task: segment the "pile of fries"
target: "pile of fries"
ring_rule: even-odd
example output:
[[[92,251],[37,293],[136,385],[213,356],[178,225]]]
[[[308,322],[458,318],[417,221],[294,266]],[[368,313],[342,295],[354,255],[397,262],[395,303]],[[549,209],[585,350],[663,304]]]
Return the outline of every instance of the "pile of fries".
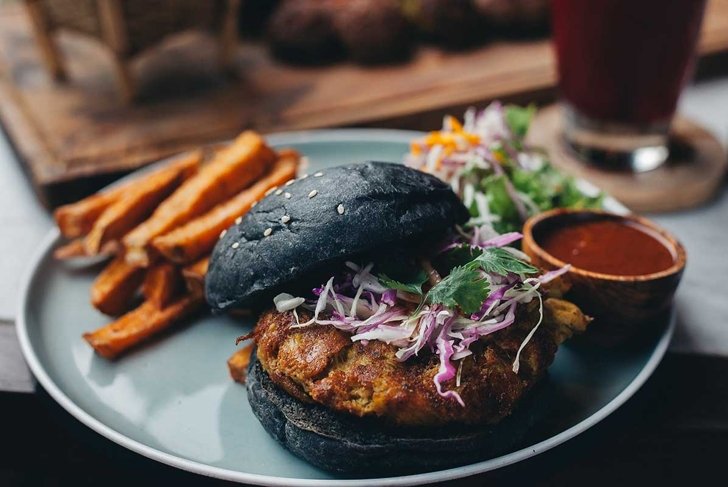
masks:
[[[206,162],[201,150],[184,155],[157,169],[110,189],[57,209],[54,214],[59,230],[69,242],[55,250],[55,257],[63,260],[87,257],[106,256],[110,261],[93,283],[90,293],[92,306],[116,320],[83,336],[99,355],[112,359],[202,308],[204,303],[204,281],[210,253],[222,232],[237,221],[270,189],[295,178],[300,156],[293,150],[273,151],[259,134],[248,131],[238,136],[231,144],[217,151]]]

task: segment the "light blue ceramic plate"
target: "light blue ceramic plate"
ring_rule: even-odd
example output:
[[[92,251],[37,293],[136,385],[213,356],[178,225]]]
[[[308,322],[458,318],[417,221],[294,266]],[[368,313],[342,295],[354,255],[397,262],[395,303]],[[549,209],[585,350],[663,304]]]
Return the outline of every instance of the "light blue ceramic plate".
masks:
[[[267,435],[249,409],[244,387],[230,380],[225,361],[235,349],[234,340],[252,326],[226,317],[206,317],[154,341],[114,363],[98,358],[81,338],[83,332],[97,328],[109,321],[89,305],[88,289],[99,268],[90,269],[53,261],[51,251],[60,242],[57,230],[49,234],[33,260],[23,286],[18,313],[17,328],[25,358],[42,386],[72,415],[102,435],[138,453],[185,470],[229,480],[268,485],[405,485],[454,479],[499,468],[541,453],[585,431],[619,407],[645,382],[663,356],[673,330],[671,322],[640,344],[607,352],[570,345],[561,348],[550,371],[558,417],[548,420],[553,427],[517,451],[469,466],[411,476],[370,479],[341,479],[319,470],[288,453]],[[281,134],[268,137],[275,147],[293,146],[310,158],[310,170],[367,159],[398,161],[406,151],[408,141],[418,133],[380,130],[339,130]],[[608,204],[614,211],[627,211],[613,199]]]

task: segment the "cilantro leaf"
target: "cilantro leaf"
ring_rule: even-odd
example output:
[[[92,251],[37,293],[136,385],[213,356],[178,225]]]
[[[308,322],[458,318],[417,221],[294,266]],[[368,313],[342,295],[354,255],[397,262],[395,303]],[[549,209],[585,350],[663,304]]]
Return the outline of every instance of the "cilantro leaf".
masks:
[[[506,122],[511,131],[516,138],[521,138],[526,135],[532,119],[536,112],[536,107],[532,104],[526,107],[522,107],[515,105],[509,105],[504,108]]]
[[[478,269],[471,266],[453,267],[448,277],[447,276],[429,290],[426,300],[432,304],[441,304],[447,307],[452,308],[459,306],[463,313],[470,314],[477,312],[487,297],[489,292],[489,283],[480,273]]]
[[[480,249],[463,242],[436,257],[437,266],[435,267],[445,269],[450,269],[454,267],[466,265],[470,263],[481,253]]]
[[[517,274],[522,276],[526,274],[532,274],[538,272],[537,268],[519,259],[511,253],[504,249],[494,247],[484,249],[480,255],[473,261],[475,263],[486,272],[497,274],[505,276],[509,273]]]
[[[417,274],[410,279],[407,280],[410,282],[403,282],[390,278],[384,274],[379,275],[378,278],[382,285],[390,289],[399,290],[419,295],[423,295],[422,286],[427,280],[427,274],[421,269]]]

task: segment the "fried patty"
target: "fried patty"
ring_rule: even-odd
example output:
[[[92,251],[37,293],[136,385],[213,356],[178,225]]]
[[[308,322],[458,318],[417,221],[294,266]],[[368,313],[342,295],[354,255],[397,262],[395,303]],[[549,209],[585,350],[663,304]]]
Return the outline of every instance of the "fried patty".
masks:
[[[377,416],[397,425],[493,424],[510,414],[521,397],[543,376],[554,358],[558,345],[575,332],[584,330],[589,320],[574,304],[550,297],[544,301],[544,320],[521,354],[519,374],[513,372],[512,365],[519,346],[538,320],[538,304],[533,302],[519,310],[517,323],[482,339],[470,347],[473,354],[463,359],[460,386],[454,379],[445,383],[445,390],[457,390],[467,406],[462,408],[454,399],[439,396],[433,381],[439,367],[439,357],[425,350],[417,357],[401,362],[394,356],[398,348],[380,341],[352,342],[351,335],[330,326],[313,325],[300,328],[290,328],[295,322],[292,312],[280,313],[273,310],[262,314],[254,333],[258,360],[273,382],[301,401],[321,404],[333,410],[358,416]],[[300,319],[307,320],[311,317],[303,313]]]

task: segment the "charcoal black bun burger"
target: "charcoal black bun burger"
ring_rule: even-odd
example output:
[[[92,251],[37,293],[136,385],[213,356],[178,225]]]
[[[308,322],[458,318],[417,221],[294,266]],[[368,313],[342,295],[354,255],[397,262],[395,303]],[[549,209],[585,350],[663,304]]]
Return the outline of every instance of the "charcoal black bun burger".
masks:
[[[378,248],[386,252],[402,242],[415,243],[418,238],[430,239],[467,220],[468,212],[449,186],[432,176],[394,163],[369,162],[333,168],[302,176],[291,184],[273,190],[252,209],[240,223],[230,228],[216,246],[212,256],[206,287],[207,298],[213,309],[256,306],[263,297],[269,297],[298,280],[316,282],[309,277],[322,271],[329,275],[334,264]]]
[[[213,252],[206,282],[206,298],[216,311],[239,307],[262,310],[256,326],[249,336],[257,345],[246,384],[250,406],[266,430],[289,451],[326,470],[352,474],[409,473],[466,464],[513,448],[528,430],[536,413],[543,409],[542,395],[533,392],[553,360],[558,344],[587,325],[588,319],[572,304],[559,299],[558,271],[543,274],[523,260],[523,254],[508,246],[518,234],[488,235],[464,225],[469,213],[449,187],[435,177],[397,164],[369,162],[323,170],[300,178],[272,191],[222,237]]]

